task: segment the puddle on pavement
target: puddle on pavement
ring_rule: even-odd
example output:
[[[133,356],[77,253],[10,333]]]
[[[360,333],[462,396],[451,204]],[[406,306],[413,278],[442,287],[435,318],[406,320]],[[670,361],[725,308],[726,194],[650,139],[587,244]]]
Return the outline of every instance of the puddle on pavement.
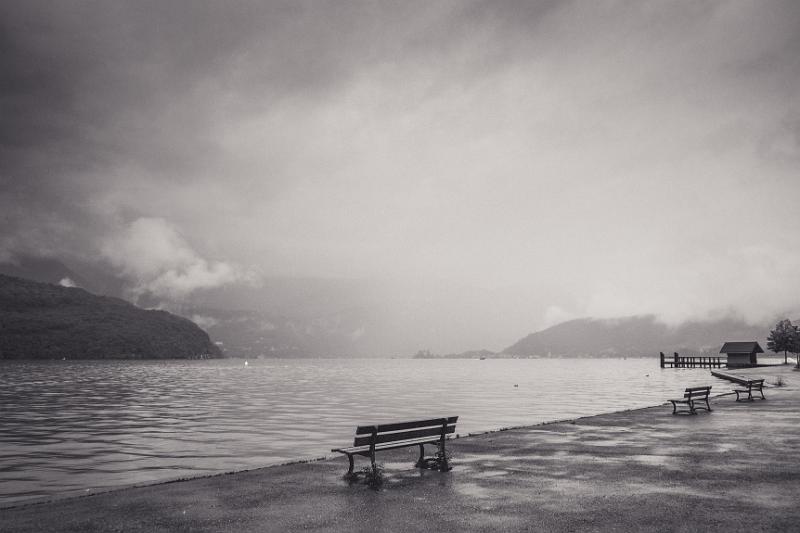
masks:
[[[474,473],[472,477],[479,478],[493,478],[508,475],[510,472],[506,470],[490,470],[492,471],[478,472]]]
[[[413,463],[405,462],[385,462],[387,463],[382,463],[384,468],[384,473],[388,470],[402,470],[411,468],[417,470]]]
[[[684,485],[668,486],[658,484],[638,483],[625,483],[618,488],[624,494],[666,494],[683,495],[704,498],[720,498],[723,496],[704,490],[696,490],[690,489]]]
[[[676,463],[676,458],[668,455],[653,455],[642,454],[636,455],[629,456],[630,459],[649,466],[656,466],[670,468],[677,468]]]
[[[451,459],[455,463],[466,463],[483,462],[487,464],[491,464],[495,462],[505,462],[515,460],[517,459],[513,456],[509,455],[491,454],[460,454]]]
[[[744,504],[751,505],[754,503],[759,506],[776,509],[793,506],[794,504],[790,499],[786,499],[780,494],[776,494],[771,487],[762,485],[761,490],[757,490],[754,486],[746,487],[733,495]]]
[[[576,454],[561,450],[560,450],[545,454],[535,454],[517,455],[513,456],[517,463],[550,461],[557,460],[563,460]]]
[[[463,496],[469,497],[480,501],[480,508],[488,509],[529,502],[536,494],[540,494],[544,487],[550,481],[544,481],[539,478],[525,477],[523,478],[515,479],[514,483],[507,483],[503,481],[495,482],[496,478],[485,479],[483,483],[463,482],[458,482],[453,485],[454,490]]]
[[[494,492],[475,483],[456,483],[455,490],[461,494],[466,496],[478,499],[490,499],[495,497]]]
[[[718,443],[715,445],[717,453],[718,452],[729,452],[737,449],[739,447],[735,444],[731,443],[726,443],[722,442],[724,443]]]
[[[628,445],[629,446],[636,444],[636,443],[623,439],[598,439],[594,440],[586,440],[581,443],[588,446],[599,447],[616,447]]]

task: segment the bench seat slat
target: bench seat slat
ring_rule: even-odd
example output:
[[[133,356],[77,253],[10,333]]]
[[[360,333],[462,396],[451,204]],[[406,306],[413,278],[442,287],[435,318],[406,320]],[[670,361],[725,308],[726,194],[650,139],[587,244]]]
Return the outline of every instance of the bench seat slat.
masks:
[[[393,423],[366,425],[359,425],[356,430],[356,435],[371,434],[374,427],[378,427],[378,432],[400,431],[404,430],[435,426],[441,428],[442,419],[446,418],[448,425],[455,425],[459,416],[450,416],[452,417],[444,417],[422,420]]]
[[[410,439],[430,437],[440,437],[442,432],[442,426],[420,429],[399,432],[378,433],[374,443],[378,444],[388,442],[409,440]],[[358,446],[367,445],[372,442],[372,435],[358,436],[354,439],[354,446]],[[450,434],[455,432],[455,424],[444,429],[446,434]]]
[[[438,438],[426,437],[428,438],[423,438],[409,439],[401,441],[394,441],[375,445],[375,451],[385,450],[410,446],[417,444],[435,444],[439,442]],[[331,451],[336,452],[350,454],[355,454],[364,453],[369,454],[370,449],[370,445],[363,445],[344,448],[331,449]]]

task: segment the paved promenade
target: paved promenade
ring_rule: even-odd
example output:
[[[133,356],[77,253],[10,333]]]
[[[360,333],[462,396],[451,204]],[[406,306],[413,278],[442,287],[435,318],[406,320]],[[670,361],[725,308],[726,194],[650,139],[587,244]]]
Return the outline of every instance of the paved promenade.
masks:
[[[362,485],[349,486],[340,478],[347,468],[346,458],[268,468],[253,471],[116,491],[92,496],[0,510],[0,532],[223,531],[430,531],[537,531],[548,532],[573,531],[800,531],[800,373],[783,366],[736,372],[767,377],[766,401],[736,403],[732,395],[712,399],[713,412],[690,416],[672,416],[669,405],[451,440],[453,470],[449,474],[414,469],[415,448],[378,455],[386,470],[385,488],[376,492]],[[733,385],[708,376],[714,392],[730,390]],[[781,387],[771,386],[780,377],[786,384]],[[369,463],[357,460],[357,468]]]

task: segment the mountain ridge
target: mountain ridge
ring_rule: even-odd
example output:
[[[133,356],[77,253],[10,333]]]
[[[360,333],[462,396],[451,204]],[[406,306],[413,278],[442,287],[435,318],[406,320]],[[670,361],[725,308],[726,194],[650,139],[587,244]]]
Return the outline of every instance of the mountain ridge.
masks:
[[[552,355],[569,357],[656,356],[659,351],[712,354],[727,340],[757,340],[763,344],[773,324],[749,325],[735,318],[685,322],[674,327],[661,323],[653,314],[607,319],[581,318],[568,321],[527,335],[504,349],[499,349],[527,327],[522,313],[513,321],[503,309],[518,307],[523,294],[477,294],[433,284],[388,288],[373,280],[267,277],[256,286],[236,285],[197,290],[182,301],[172,301],[147,293],[138,295],[136,301],[140,306],[164,309],[201,325],[213,340],[222,344],[226,355],[244,357],[411,357],[420,351],[450,354],[442,357],[527,357]],[[12,272],[20,276],[58,284],[67,278],[92,292],[119,297],[125,297],[124,281],[99,264],[71,261],[66,264],[55,258],[19,258],[16,265],[0,264],[0,274]],[[469,347],[491,346],[496,353],[478,354]],[[487,299],[494,303],[489,305],[480,304]]]
[[[750,325],[736,318],[725,318],[707,321],[688,321],[673,327],[658,321],[655,315],[638,315],[609,319],[581,318],[567,321],[528,335],[500,352],[506,355],[531,356],[544,356],[551,355],[573,357],[593,356],[600,357],[657,356],[659,352],[691,352],[716,355],[724,342],[734,340],[756,340],[763,344],[769,332],[769,326]]]

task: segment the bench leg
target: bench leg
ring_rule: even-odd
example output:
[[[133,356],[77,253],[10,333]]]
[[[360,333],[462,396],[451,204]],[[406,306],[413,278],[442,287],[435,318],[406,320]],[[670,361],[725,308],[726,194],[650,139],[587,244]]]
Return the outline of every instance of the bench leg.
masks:
[[[697,412],[694,406],[694,401],[692,400],[690,400],[688,406],[689,404],[689,409],[691,414],[696,416]]]
[[[712,410],[710,407],[709,401],[706,397],[705,401],[707,408],[707,409],[710,413]]]
[[[443,439],[440,443],[439,448],[437,455],[437,461],[440,472],[447,472],[451,470],[447,458],[444,441]]]
[[[761,389],[759,389],[759,391],[761,395],[761,399],[764,400],[766,399],[763,392],[763,388]]]
[[[673,408],[673,415],[677,413],[677,406],[676,402],[672,401],[671,401]]]
[[[353,470],[354,472],[354,459],[352,454],[348,454],[347,456],[349,460],[349,469],[346,475],[346,477],[350,478],[354,475]]]
[[[418,468],[423,468],[426,466],[426,462],[424,456],[424,444],[419,444],[419,456],[418,460],[415,465]]]

